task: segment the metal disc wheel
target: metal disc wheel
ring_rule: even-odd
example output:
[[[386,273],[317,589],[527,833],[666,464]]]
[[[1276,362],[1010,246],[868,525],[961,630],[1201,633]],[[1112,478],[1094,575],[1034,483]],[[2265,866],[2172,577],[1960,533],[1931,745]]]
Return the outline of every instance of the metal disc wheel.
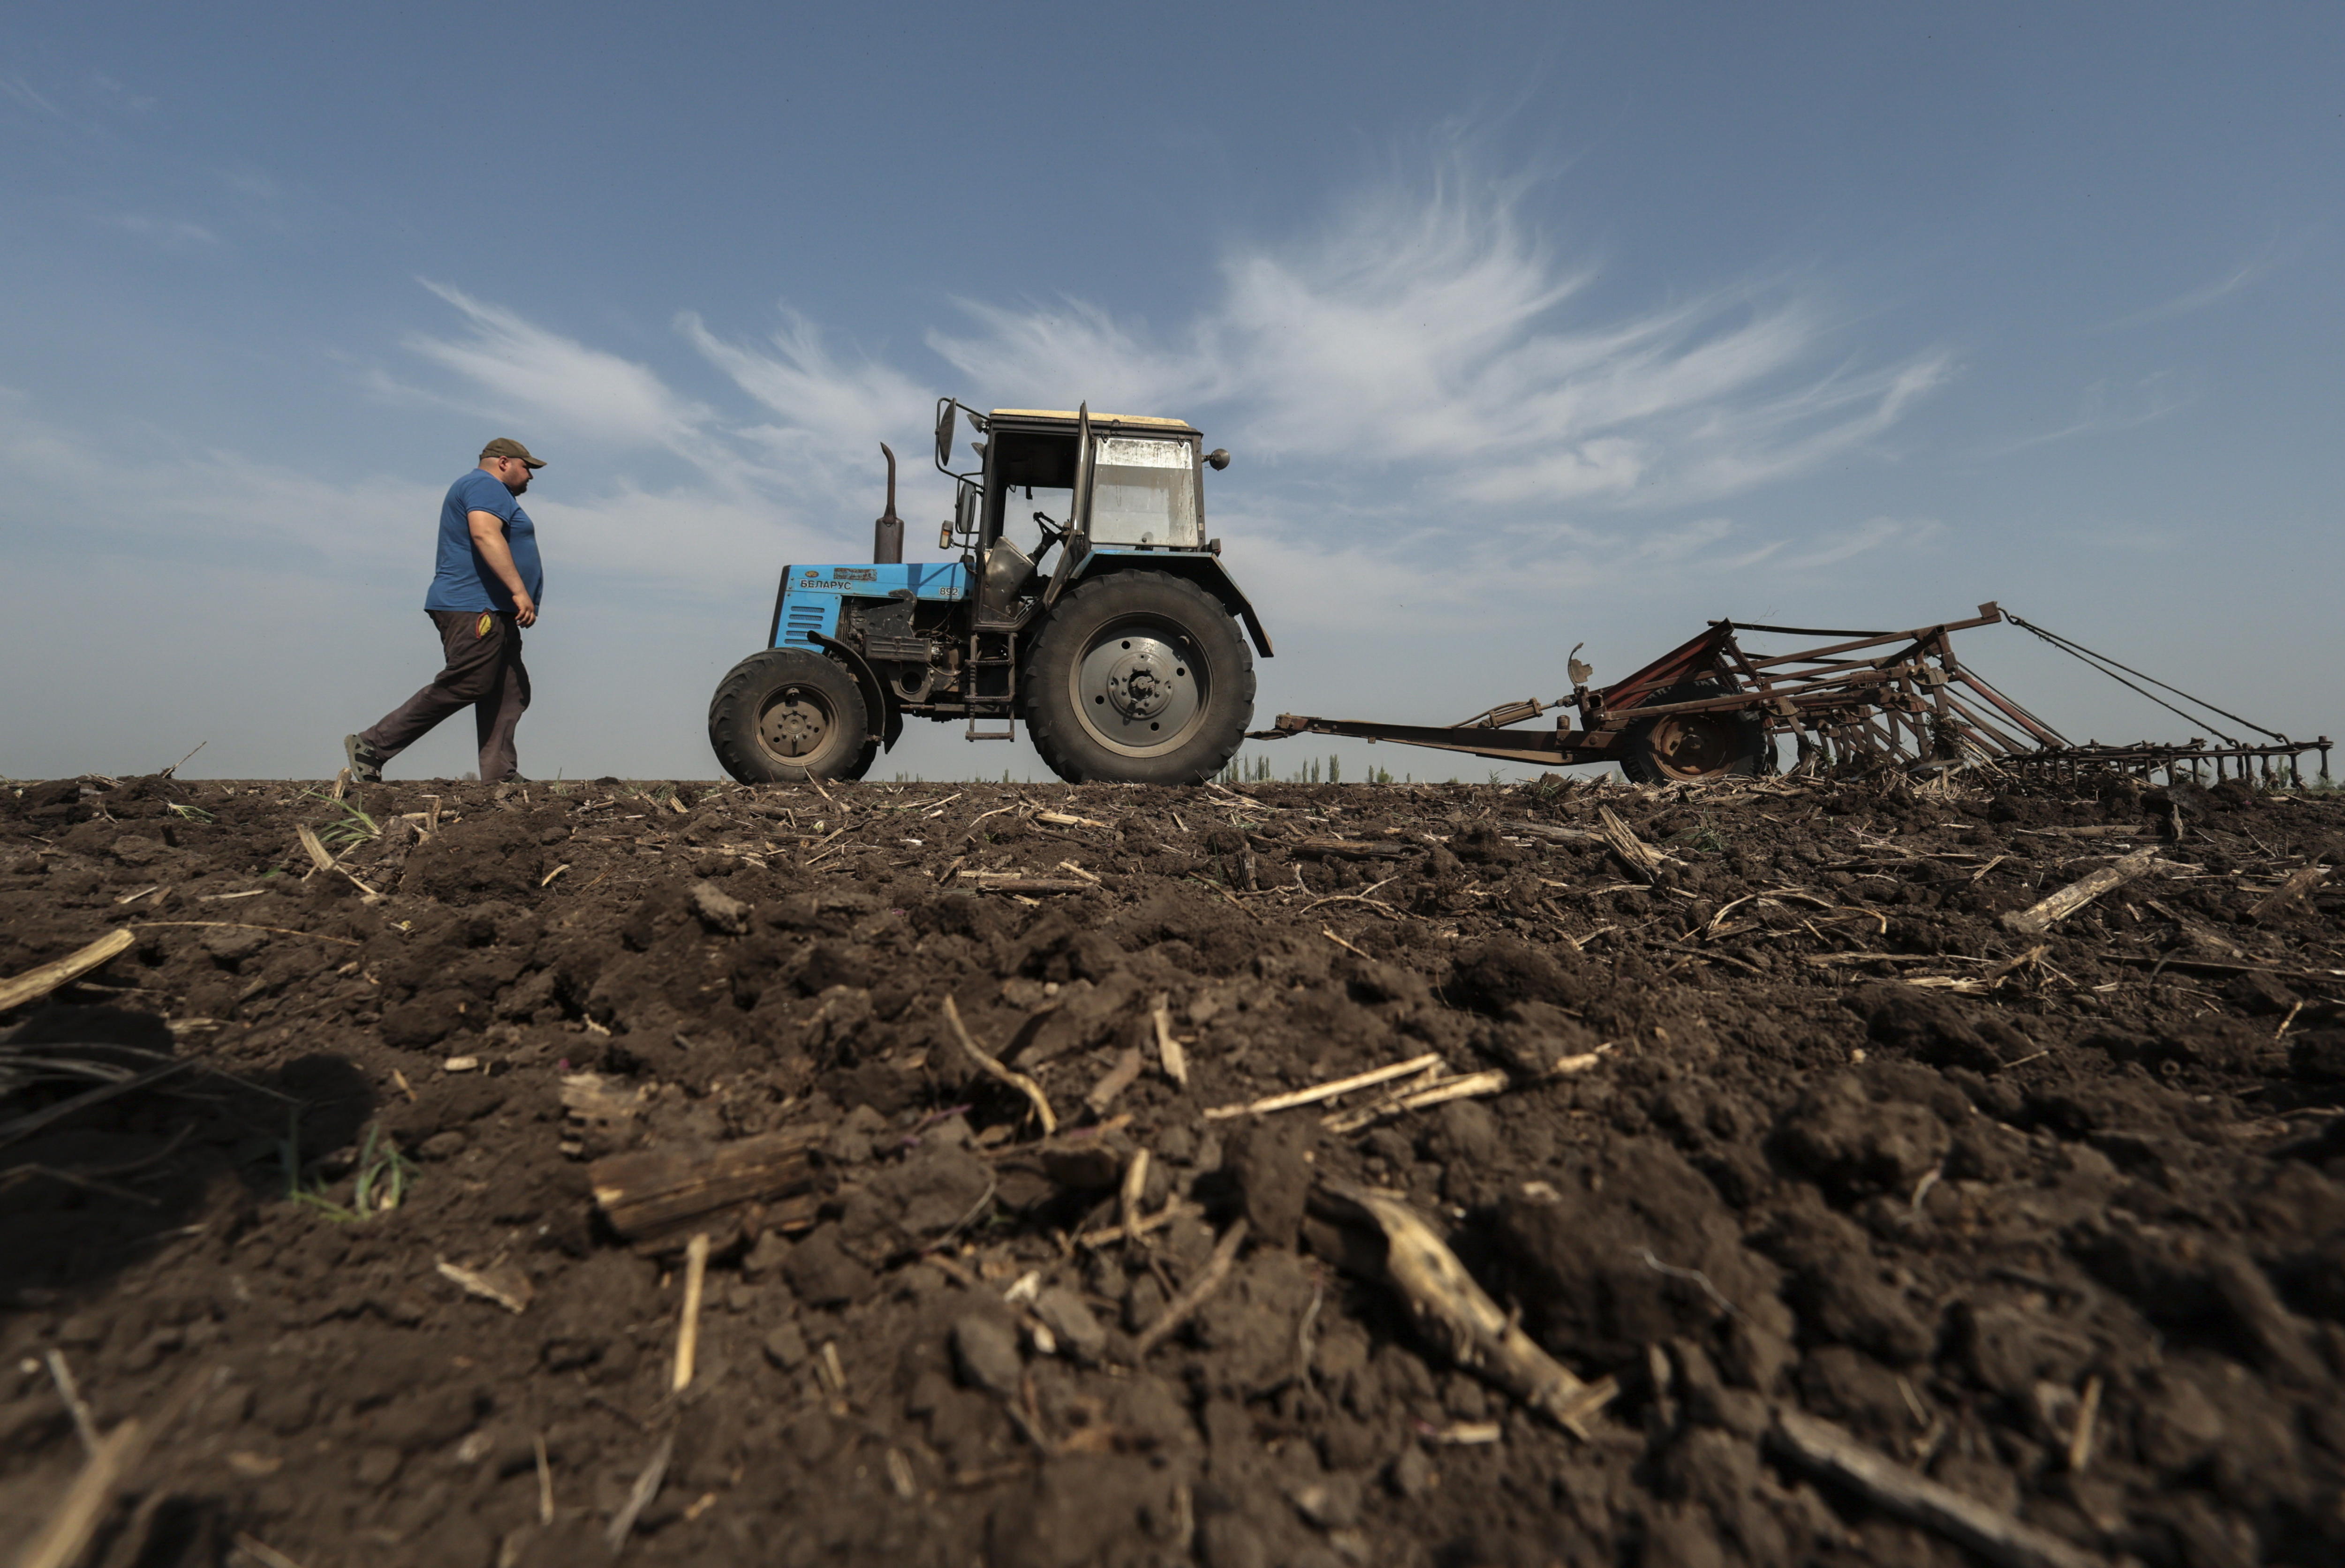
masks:
[[[709,708],[711,746],[731,777],[746,783],[859,778],[878,751],[869,735],[865,703],[853,677],[833,660],[806,650],[768,650],[742,660],[721,683]]]
[[[1204,657],[1182,629],[1142,617],[1109,625],[1095,636],[1071,671],[1073,702],[1093,740],[1112,751],[1139,758],[1178,750],[1210,705],[1211,672]]]
[[[1212,775],[1236,749],[1251,714],[1254,682],[1250,655],[1222,604],[1190,582],[1156,572],[1126,572],[1091,580],[1067,595],[1039,635],[1028,671],[1021,675],[1030,734],[1045,762],[1065,779],[1189,784]]]
[[[776,693],[766,706],[758,720],[757,737],[763,748],[771,755],[786,763],[803,765],[799,759],[821,750],[838,719],[819,693],[795,683]]]
[[[1771,772],[1771,752],[1761,718],[1749,711],[1667,714],[1632,725],[1624,733],[1623,773],[1635,783],[1661,784]],[[1724,688],[1694,683],[1656,695],[1655,703],[1690,702],[1723,693]]]

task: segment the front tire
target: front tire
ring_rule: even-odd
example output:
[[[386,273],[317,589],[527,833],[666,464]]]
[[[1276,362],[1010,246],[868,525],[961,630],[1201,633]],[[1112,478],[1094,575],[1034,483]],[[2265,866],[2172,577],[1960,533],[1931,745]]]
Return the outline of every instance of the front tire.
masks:
[[[878,748],[870,738],[865,703],[854,677],[835,661],[809,651],[766,650],[742,660],[723,678],[712,700],[708,718],[710,743],[718,761],[732,778],[747,784],[856,779],[868,768]]]
[[[1037,636],[1020,680],[1030,737],[1047,765],[1066,781],[1181,784],[1200,783],[1219,773],[1237,749],[1252,716],[1255,681],[1249,650],[1222,604],[1198,587],[1164,572],[1139,569],[1090,578],[1066,595]]]

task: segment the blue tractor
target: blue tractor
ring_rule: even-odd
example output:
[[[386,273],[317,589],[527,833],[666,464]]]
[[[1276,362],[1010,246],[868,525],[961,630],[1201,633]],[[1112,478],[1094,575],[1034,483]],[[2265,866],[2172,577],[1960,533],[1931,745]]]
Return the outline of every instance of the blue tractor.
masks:
[[[1273,650],[1250,603],[1221,562],[1221,541],[1206,537],[1203,473],[1227,468],[1226,450],[1203,451],[1200,432],[1181,420],[1025,410],[977,410],[947,398],[938,403],[936,463],[956,484],[954,512],[939,531],[939,549],[959,557],[931,563],[903,561],[903,524],[895,512],[895,456],[887,448],[888,497],[869,564],[785,566],[766,648],[736,663],[718,686],[708,712],[711,745],[728,774],[743,783],[858,779],[899,736],[907,715],[963,723],[969,740],[1011,739],[1020,720],[1043,762],[1069,782],[1199,783],[1221,770],[1240,745],[1252,715],[1255,680],[1248,641],[1266,659]],[[965,413],[977,432],[975,472],[952,469],[956,420]],[[1040,499],[1030,531],[1012,517]]]

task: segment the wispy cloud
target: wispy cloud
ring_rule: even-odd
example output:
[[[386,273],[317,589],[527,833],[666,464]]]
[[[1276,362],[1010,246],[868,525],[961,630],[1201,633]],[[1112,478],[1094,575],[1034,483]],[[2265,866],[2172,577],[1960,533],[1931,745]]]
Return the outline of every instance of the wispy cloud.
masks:
[[[2286,248],[2278,236],[2253,256],[2203,284],[2145,309],[2102,324],[2090,330],[2113,331],[2178,318],[2203,310],[2235,294],[2250,288],[2277,269],[2286,258]]]
[[[429,565],[428,529],[441,504],[444,485],[371,473],[334,479],[224,451],[163,452],[135,462],[124,461],[103,442],[39,417],[25,396],[0,389],[0,533],[31,554],[52,534],[43,521],[68,514],[79,520],[74,547],[337,579],[379,580],[384,572],[420,573]],[[582,499],[534,492],[526,503],[547,534],[555,590],[592,578],[663,595],[719,597],[736,590],[745,572],[762,574],[835,542],[774,501],[731,498],[701,484],[649,489],[622,482]]]
[[[1827,369],[1837,335],[1825,308],[1785,286],[1743,286],[1623,314],[1596,307],[1597,267],[1562,259],[1522,218],[1523,188],[1455,173],[1423,191],[1388,191],[1356,204],[1322,231],[1298,243],[1236,247],[1223,261],[1219,296],[1192,319],[1162,331],[1080,298],[1023,308],[962,302],[966,328],[929,333],[929,346],[986,394],[1014,400],[1090,398],[1096,406],[1199,411],[1243,426],[1264,454],[1428,478],[1446,491],[1507,507],[1677,504],[1731,494],[1803,470],[1880,435],[1952,372],[1945,354],[1924,352],[1886,368]]]
[[[21,392],[0,391],[0,526],[26,556],[62,547],[52,522],[59,515],[76,518],[72,549],[137,554],[151,561],[202,561],[223,565],[337,563],[337,569],[363,572],[414,560],[414,519],[438,505],[438,490],[392,477],[360,474],[340,482],[224,451],[170,451],[167,440],[154,441],[142,460],[126,461],[116,445],[45,420]]]
[[[222,245],[221,238],[209,228],[188,220],[158,218],[138,214],[122,214],[108,220],[111,226],[141,239],[170,250],[213,249]]]
[[[117,79],[102,72],[94,72],[88,78],[89,85],[99,100],[120,111],[144,115],[157,107],[158,100],[153,96],[137,91]]]
[[[933,329],[927,337],[928,347],[959,373],[970,394],[1011,406],[1056,408],[1071,398],[1092,402],[1104,411],[1135,413],[1198,406],[1223,393],[1218,348],[1197,326],[1172,345],[1152,344],[1144,320],[1121,321],[1101,306],[1070,297],[1049,305],[1011,308],[963,299],[955,302],[977,330],[964,335]]]
[[[36,90],[19,76],[0,76],[0,93],[21,107],[39,116],[71,123],[70,117],[51,100]]]
[[[2188,401],[2170,373],[2162,371],[2128,382],[2114,383],[2105,379],[2088,385],[2080,398],[2078,417],[2065,425],[1990,448],[1985,456],[2000,457],[2046,445],[2134,429],[2165,418],[2187,407]]]
[[[1639,309],[1606,304],[1596,263],[1564,257],[1528,223],[1527,183],[1480,178],[1454,162],[1436,180],[1372,192],[1302,237],[1232,244],[1205,301],[1166,326],[1077,297],[1025,304],[956,300],[959,325],[932,329],[924,340],[963,395],[997,403],[1173,413],[1244,431],[1245,456],[1276,462],[1281,479],[1318,486],[1339,511],[1416,510],[1431,496],[1477,506],[1488,528],[1557,531],[1606,511],[1713,503],[1793,476],[1876,443],[1954,372],[1948,354],[1923,349],[1889,363],[1853,364],[1834,312],[1817,292],[1782,280],[1741,284]],[[411,336],[409,349],[458,379],[460,406],[530,415],[587,437],[716,454],[731,494],[812,497],[868,467],[875,445],[926,428],[936,369],[833,349],[817,323],[790,309],[764,339],[723,334],[689,311],[675,319],[679,335],[753,403],[757,415],[737,420],[675,392],[649,367],[590,347],[443,283],[429,284],[467,329]]]
[[[250,163],[218,167],[213,171],[219,184],[236,197],[249,202],[265,203],[275,202],[285,195],[284,187],[277,178]]]
[[[794,311],[785,310],[783,326],[762,346],[726,342],[709,331],[697,315],[687,311],[677,318],[677,330],[772,419],[737,429],[735,434],[801,483],[831,484],[845,468],[867,466],[881,441],[902,445],[908,433],[924,430],[931,415],[934,394],[911,375],[869,357],[844,362],[827,347],[818,326]]]
[[[525,415],[554,421],[567,433],[579,439],[689,450],[716,417],[710,409],[677,395],[648,367],[598,349],[532,323],[513,310],[481,301],[452,287],[423,278],[423,286],[462,314],[468,331],[454,337],[415,332],[405,340],[408,349],[469,382],[469,394],[448,400],[491,417],[511,420]]]

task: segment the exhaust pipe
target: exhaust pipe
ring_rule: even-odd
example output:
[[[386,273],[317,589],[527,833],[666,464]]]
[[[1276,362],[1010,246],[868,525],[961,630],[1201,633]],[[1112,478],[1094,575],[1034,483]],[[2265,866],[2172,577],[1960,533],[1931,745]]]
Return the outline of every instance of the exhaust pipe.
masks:
[[[876,563],[890,564],[902,562],[905,524],[896,512],[896,459],[891,450],[883,442],[880,447],[888,464],[887,495],[884,513],[875,521],[873,560]]]

